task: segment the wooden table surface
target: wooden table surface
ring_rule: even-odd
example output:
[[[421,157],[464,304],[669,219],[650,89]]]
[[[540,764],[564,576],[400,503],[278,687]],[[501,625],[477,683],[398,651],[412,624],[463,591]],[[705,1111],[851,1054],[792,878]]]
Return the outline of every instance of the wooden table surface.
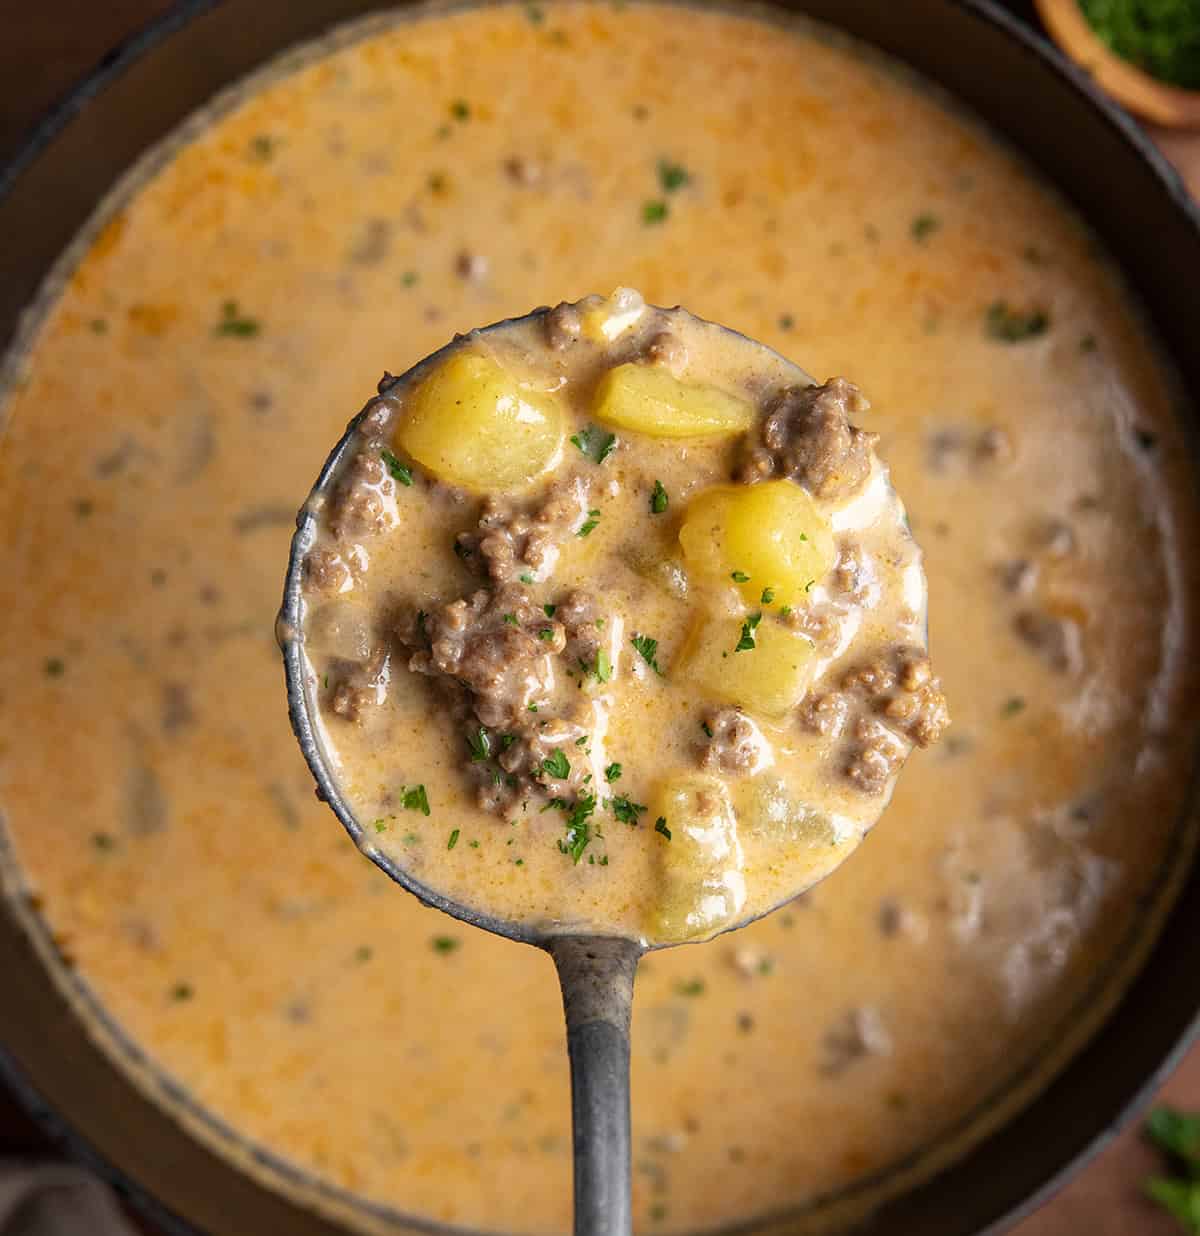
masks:
[[[41,0],[9,14],[0,46],[0,162],[8,155],[30,123],[50,101],[97,63],[104,52],[146,22],[171,6],[162,0]],[[1012,1236],[1179,1236],[1180,1229],[1169,1217],[1142,1200],[1139,1190],[1140,1181],[1156,1167],[1156,1158],[1133,1128],[1128,1129],[1044,1208],[1017,1227]],[[0,1153],[26,1153],[45,1149],[40,1133],[0,1090]],[[1152,133],[1200,199],[1200,134],[1186,135],[1156,131]],[[1200,1110],[1200,1043],[1164,1088],[1163,1100]],[[926,1236],[900,1232],[896,1236]],[[1188,276],[1200,278],[1200,270]]]

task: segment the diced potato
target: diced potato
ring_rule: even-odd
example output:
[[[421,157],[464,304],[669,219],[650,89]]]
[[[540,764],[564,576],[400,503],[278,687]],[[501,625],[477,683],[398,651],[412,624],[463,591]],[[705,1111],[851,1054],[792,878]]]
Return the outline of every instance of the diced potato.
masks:
[[[528,388],[491,358],[460,349],[427,375],[408,399],[394,437],[397,445],[427,470],[444,481],[479,491],[502,492],[523,488],[558,463],[563,448],[566,421],[563,408],[555,396]]]
[[[662,816],[672,837],[657,847],[661,890],[648,925],[651,937],[658,940],[682,941],[706,936],[735,921],[745,902],[742,850],[737,837],[737,825],[727,786],[715,777],[693,774],[666,781],[654,799],[655,816]]]
[[[813,850],[832,851],[845,844],[853,835],[854,827],[820,807],[811,805],[792,792],[784,779],[772,773],[765,773],[741,784],[739,797],[743,812],[743,831],[747,838]]]
[[[658,437],[683,438],[732,434],[747,429],[755,417],[752,403],[711,386],[679,380],[666,370],[657,366],[630,363],[617,366],[607,372],[598,384],[594,414],[599,420],[610,425]]]
[[[836,557],[831,526],[805,489],[788,479],[749,485],[718,485],[702,491],[688,505],[679,536],[688,570],[713,582],[736,585],[747,604],[760,605],[765,588],[773,594],[769,603],[788,606],[803,600],[811,584],[825,577]]]
[[[818,659],[812,640],[792,630],[769,613],[763,613],[756,623],[757,613],[742,619],[715,615],[698,618],[690,633],[680,657],[680,678],[719,699],[737,705],[747,712],[770,718],[781,717],[797,705],[808,689],[817,670]]]

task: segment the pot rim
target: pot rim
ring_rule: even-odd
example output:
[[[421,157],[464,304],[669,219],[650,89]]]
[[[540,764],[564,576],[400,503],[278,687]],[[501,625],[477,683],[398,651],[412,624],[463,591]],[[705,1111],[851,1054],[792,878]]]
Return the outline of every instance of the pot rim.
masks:
[[[1200,206],[1173,165],[1136,121],[1045,34],[1007,10],[1001,0],[943,0],[992,29],[1069,86],[1086,103],[1092,116],[1113,131],[1121,143],[1150,170],[1159,188],[1190,229],[1200,238]],[[0,164],[0,201],[7,197],[25,172],[87,105],[135,64],[192,22],[221,5],[224,0],[175,0],[173,7],[121,41],[50,104],[7,160]],[[138,1213],[161,1228],[167,1236],[207,1236],[199,1227],[177,1214],[133,1176],[115,1165],[45,1100],[12,1054],[0,1043],[0,1080],[36,1123],[69,1158],[93,1171]],[[1109,1145],[1140,1114],[1149,1099],[1200,1037],[1200,989],[1196,990],[1196,1008],[1160,1061],[1120,1104],[1118,1111],[1054,1168],[1034,1190],[976,1232],[976,1236],[997,1236],[1034,1212]],[[1101,1033],[1129,995],[1122,993],[1089,1036],[1089,1042]],[[1159,932],[1134,975],[1141,974],[1158,948],[1163,933]],[[1079,1054],[1073,1053],[1054,1076],[1072,1068]],[[935,1183],[945,1166],[916,1187],[927,1188]],[[1189,881],[1200,881],[1200,868],[1193,865]],[[884,51],[885,55],[906,65],[903,55]],[[818,17],[811,20],[838,28],[837,22]],[[940,86],[937,79],[916,68],[914,72]],[[780,8],[789,8],[787,0],[777,0]],[[959,95],[942,86],[955,101]],[[765,0],[768,9],[776,6],[774,0]],[[1087,221],[1086,209],[1075,207]],[[728,1232],[744,1230],[737,1223]],[[869,37],[859,40],[873,47]]]

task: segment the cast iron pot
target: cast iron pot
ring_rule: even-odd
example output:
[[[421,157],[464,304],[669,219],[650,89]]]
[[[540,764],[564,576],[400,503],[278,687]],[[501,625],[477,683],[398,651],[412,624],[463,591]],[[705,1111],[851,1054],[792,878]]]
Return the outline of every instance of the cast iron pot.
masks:
[[[910,64],[971,107],[1039,167],[1085,215],[1123,267],[1178,369],[1188,394],[1180,415],[1200,404],[1200,216],[1174,173],[1137,129],[1098,96],[1085,78],[989,0],[779,0],[853,34]],[[12,166],[0,175],[0,228],[5,254],[0,300],[0,353],[13,338],[19,316],[55,259],[119,175],[143,152],[220,89],[281,50],[377,7],[368,0],[192,0],[128,44],[43,122]],[[205,1146],[135,1088],[89,1038],[10,911],[0,906],[0,969],[6,993],[0,1012],[5,1074],[76,1153],[103,1170],[171,1230],[237,1236],[332,1236],[345,1230],[337,1216],[364,1215],[364,1204],[313,1185],[294,1169],[247,1149],[255,1173],[240,1171]],[[1200,980],[1194,942],[1200,938],[1200,871],[1193,870],[1140,974],[1100,1031],[1036,1100],[952,1167],[878,1211],[864,1232],[956,1236],[997,1231],[1032,1208],[1116,1131],[1182,1053],[1198,1023]],[[253,1178],[261,1174],[316,1197],[324,1216]],[[433,1225],[389,1225],[396,1233]]]

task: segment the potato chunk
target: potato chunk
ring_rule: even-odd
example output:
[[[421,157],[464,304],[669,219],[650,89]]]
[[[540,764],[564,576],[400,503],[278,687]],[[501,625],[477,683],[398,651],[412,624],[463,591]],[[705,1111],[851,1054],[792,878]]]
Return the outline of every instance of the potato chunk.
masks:
[[[748,604],[793,604],[803,600],[811,585],[825,576],[836,558],[831,526],[806,491],[789,479],[749,485],[718,485],[703,491],[689,503],[679,535],[688,569],[712,582],[735,584]],[[764,590],[770,590],[764,603]]]
[[[735,921],[746,900],[742,851],[738,840],[736,820],[727,786],[715,777],[693,774],[666,781],[654,799],[654,807],[672,836],[657,848],[660,878],[659,898],[650,916],[649,930],[655,939],[680,941],[706,936]]]
[[[756,612],[743,619],[715,616],[700,617],[692,628],[679,660],[682,679],[717,698],[741,707],[744,711],[768,718],[780,718],[798,704],[810,686],[819,662],[812,640],[792,630],[771,615]]]
[[[730,434],[746,430],[754,419],[754,408],[751,403],[712,386],[682,381],[661,367],[630,363],[617,366],[607,372],[598,384],[594,414],[597,419],[610,425],[659,437],[684,438]]]
[[[480,491],[505,492],[523,488],[557,464],[562,454],[566,419],[560,402],[552,395],[529,388],[489,357],[460,349],[423,378],[407,402],[394,437],[398,446],[435,476],[447,482]]]

